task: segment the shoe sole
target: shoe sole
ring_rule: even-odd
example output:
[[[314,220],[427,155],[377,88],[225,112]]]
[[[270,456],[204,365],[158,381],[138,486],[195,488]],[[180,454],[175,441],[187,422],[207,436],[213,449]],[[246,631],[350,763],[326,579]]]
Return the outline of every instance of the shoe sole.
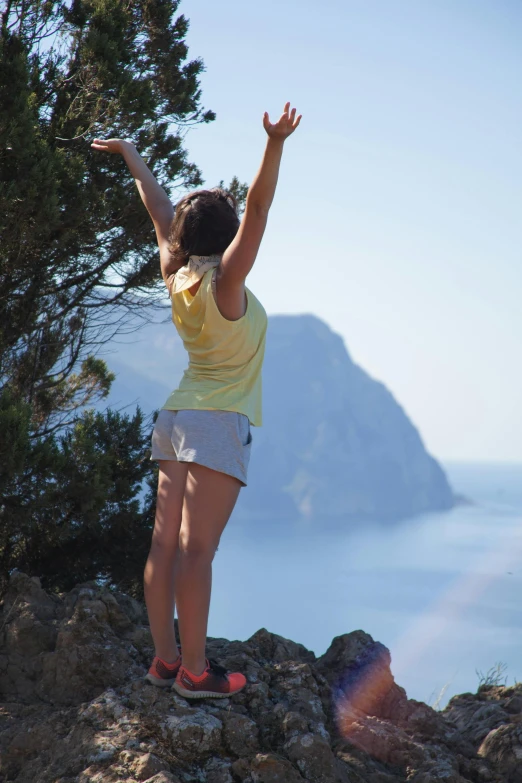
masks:
[[[171,687],[175,681],[175,677],[167,679],[158,678],[148,672],[144,679],[156,687],[164,688]]]
[[[174,690],[182,697],[188,699],[215,698],[228,698],[240,692],[244,688],[246,684],[235,690],[228,693],[215,692],[211,691],[191,691],[184,688],[174,681],[172,688]]]

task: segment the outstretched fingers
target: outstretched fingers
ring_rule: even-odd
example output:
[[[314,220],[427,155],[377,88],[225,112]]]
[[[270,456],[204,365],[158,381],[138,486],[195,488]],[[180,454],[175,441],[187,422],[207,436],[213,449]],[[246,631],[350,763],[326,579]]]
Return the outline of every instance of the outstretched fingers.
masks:
[[[290,101],[285,104],[284,110],[281,116],[280,115],[279,123],[284,123],[288,121],[288,114],[290,106]]]
[[[283,112],[279,119],[276,123],[272,124],[271,125],[268,113],[264,111],[263,120],[263,125],[269,136],[276,138],[284,139],[292,133],[298,126],[303,115],[299,115],[296,119],[296,108],[290,109],[290,102],[287,102]]]
[[[285,103],[285,109],[283,114],[281,117],[280,122],[284,122],[292,131],[299,125],[302,115],[298,116],[296,121],[296,110],[295,106],[290,112],[290,102]]]
[[[111,140],[95,139],[91,145],[92,148],[102,151],[110,152],[114,152],[118,151],[118,145],[117,140]]]
[[[298,126],[301,120],[302,116],[303,115],[299,115],[295,121],[292,118],[292,130],[295,130]],[[295,116],[295,108],[294,110],[294,118]]]
[[[105,151],[111,153],[122,153],[124,148],[128,144],[125,140],[117,139],[118,138],[110,139],[103,139],[95,138],[90,146],[93,148],[101,151]]]

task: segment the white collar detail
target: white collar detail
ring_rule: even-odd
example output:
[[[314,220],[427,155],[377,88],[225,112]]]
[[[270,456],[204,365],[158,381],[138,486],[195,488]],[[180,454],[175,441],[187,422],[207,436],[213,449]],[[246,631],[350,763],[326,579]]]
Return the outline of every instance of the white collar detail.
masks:
[[[195,285],[204,275],[208,270],[217,267],[221,261],[222,255],[215,254],[210,256],[202,256],[194,255],[190,256],[187,264],[179,269],[175,274],[171,283],[170,290],[170,294],[179,293]]]

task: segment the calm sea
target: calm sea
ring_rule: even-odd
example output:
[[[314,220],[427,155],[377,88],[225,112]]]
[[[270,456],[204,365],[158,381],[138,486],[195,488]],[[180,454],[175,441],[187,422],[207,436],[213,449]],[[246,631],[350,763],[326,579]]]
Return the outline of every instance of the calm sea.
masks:
[[[443,707],[453,694],[477,690],[479,676],[500,665],[508,685],[522,678],[522,465],[452,463],[444,466],[455,491],[468,497],[474,505],[461,506],[448,513],[424,515],[398,524],[331,525],[318,520],[297,526],[280,521],[243,524],[232,517],[224,533],[213,565],[213,589],[208,631],[209,636],[244,640],[261,627],[303,644],[318,656],[325,652],[334,637],[360,628],[391,649],[394,679],[405,688],[409,697]]]

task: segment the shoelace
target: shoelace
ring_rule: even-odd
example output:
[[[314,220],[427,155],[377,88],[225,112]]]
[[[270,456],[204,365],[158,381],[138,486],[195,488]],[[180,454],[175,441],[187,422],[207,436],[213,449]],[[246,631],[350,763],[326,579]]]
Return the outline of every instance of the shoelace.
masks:
[[[213,674],[214,674],[225,679],[227,678],[227,672],[226,668],[218,664],[216,660],[209,658],[209,667]]]

